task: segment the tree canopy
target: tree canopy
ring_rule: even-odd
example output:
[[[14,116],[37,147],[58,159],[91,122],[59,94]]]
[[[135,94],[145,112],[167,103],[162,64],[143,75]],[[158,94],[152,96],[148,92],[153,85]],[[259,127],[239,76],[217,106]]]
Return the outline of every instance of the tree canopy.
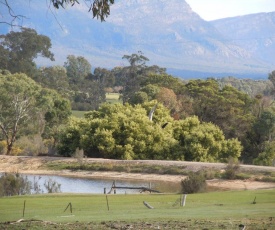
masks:
[[[0,69],[6,69],[13,73],[24,73],[33,78],[34,73],[37,69],[34,60],[39,55],[43,57],[48,58],[52,61],[54,60],[54,54],[50,51],[51,45],[51,40],[46,36],[42,35],[38,35],[34,29],[26,28],[22,28],[21,31],[17,32],[12,31],[5,35],[0,35],[0,50],[1,54],[0,61]]]
[[[240,156],[242,148],[240,142],[236,139],[226,140],[221,130],[216,126],[210,123],[201,123],[197,117],[191,117],[185,120],[180,121],[176,121],[169,115],[169,111],[159,102],[154,113],[152,121],[148,117],[151,109],[155,106],[156,100],[133,106],[126,104],[117,104],[113,105],[107,104],[102,105],[97,111],[87,112],[84,119],[72,119],[69,125],[63,131],[59,147],[59,153],[65,156],[72,156],[77,148],[82,148],[87,156],[120,159],[148,159],[171,160],[209,161],[211,162],[224,161],[230,157],[237,159]]]
[[[61,124],[70,114],[70,105],[68,101],[60,97],[57,93],[51,92],[47,90],[43,90],[40,85],[24,74],[12,74],[8,73],[6,74],[0,74],[0,127],[3,139],[5,139],[7,148],[6,154],[11,155],[14,143],[21,130],[22,129],[29,124],[34,123],[40,116],[44,117],[47,127],[53,127]],[[36,130],[41,130],[41,127],[36,127]]]

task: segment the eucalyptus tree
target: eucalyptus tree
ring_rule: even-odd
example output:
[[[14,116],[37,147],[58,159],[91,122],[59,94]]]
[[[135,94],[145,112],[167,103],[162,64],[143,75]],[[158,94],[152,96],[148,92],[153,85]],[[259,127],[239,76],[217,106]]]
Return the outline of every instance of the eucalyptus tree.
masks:
[[[6,142],[7,148],[6,154],[8,155],[12,154],[13,145],[22,129],[26,131],[26,127],[30,124],[37,124],[36,131],[41,134],[44,132],[44,127],[46,126],[51,127],[60,125],[65,118],[69,116],[70,110],[69,102],[62,98],[55,92],[49,93],[49,90],[45,90],[33,80],[24,74],[12,74],[9,73],[5,74],[0,74],[0,126],[2,137]],[[35,122],[40,118],[46,122]]]
[[[7,146],[7,150],[6,154],[10,155],[12,151],[13,145],[15,141],[21,126],[23,126],[30,122],[37,110],[36,105],[36,99],[39,95],[41,87],[32,80],[23,74],[9,74],[7,75],[0,75],[0,128],[2,132],[3,137],[6,141]]]
[[[38,55],[47,58],[54,62],[54,54],[50,51],[51,45],[50,39],[46,36],[37,34],[37,33],[34,29],[26,28],[21,28],[21,31],[17,32],[12,31],[5,35],[0,35],[0,49],[1,53],[0,64],[0,69],[6,69],[13,73],[26,73],[29,77],[33,77],[37,69],[34,60]]]
[[[77,84],[81,81],[88,77],[89,74],[91,74],[91,65],[88,60],[81,56],[69,55],[67,56],[67,60],[64,64],[65,69],[66,68],[68,79],[69,77],[70,84]]]
[[[146,62],[150,60],[149,59],[143,55],[144,54],[140,51],[139,50],[138,54],[126,55],[123,56],[123,59],[126,59],[129,63],[131,65],[123,69],[123,74],[124,82],[122,94],[122,99],[123,103],[124,103],[128,102],[131,97],[138,91],[140,90],[140,88],[141,82],[144,77],[145,72],[147,65],[146,67]]]

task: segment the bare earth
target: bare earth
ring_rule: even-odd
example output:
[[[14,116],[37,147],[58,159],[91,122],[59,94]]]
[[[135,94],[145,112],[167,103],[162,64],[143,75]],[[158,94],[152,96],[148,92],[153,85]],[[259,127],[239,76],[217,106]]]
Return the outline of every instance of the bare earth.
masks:
[[[18,172],[24,174],[54,175],[74,177],[118,179],[141,180],[179,182],[184,178],[184,176],[176,175],[166,175],[152,174],[132,173],[118,172],[80,171],[62,170],[58,171],[48,170],[43,166],[48,162],[59,162],[63,161],[68,162],[77,161],[77,159],[72,158],[50,157],[42,157],[10,156],[0,155],[0,172]],[[223,170],[226,165],[221,163],[205,163],[191,162],[169,161],[123,161],[103,159],[98,159],[90,158],[86,159],[87,163],[96,162],[116,163],[129,165],[134,164],[161,165],[170,166],[168,165],[179,166],[186,166],[187,170],[197,171],[204,168],[213,168]],[[216,179],[212,180],[208,180],[207,183],[210,186],[233,190],[256,189],[268,189],[275,188],[275,183],[260,182],[251,180],[225,180]],[[266,172],[275,172],[275,167],[245,165],[241,165],[241,169]]]

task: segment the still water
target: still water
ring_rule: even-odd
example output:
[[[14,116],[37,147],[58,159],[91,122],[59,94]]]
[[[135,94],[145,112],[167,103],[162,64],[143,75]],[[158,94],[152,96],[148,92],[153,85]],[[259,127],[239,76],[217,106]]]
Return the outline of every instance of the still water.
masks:
[[[47,191],[44,186],[44,183],[50,180],[54,181],[61,185],[60,189],[62,193],[83,193],[100,194],[104,194],[104,188],[106,188],[107,194],[110,190],[114,181],[115,180],[99,179],[75,178],[70,177],[56,176],[50,175],[52,176],[42,175],[30,175],[24,174],[28,179],[32,183],[37,182],[43,192],[46,193]],[[162,192],[176,193],[180,191],[180,184],[175,183],[163,182],[153,182],[125,180],[116,180],[115,182],[116,186],[125,187],[144,187],[149,188],[150,184],[152,189]],[[127,193],[128,194],[138,193],[141,191],[138,189],[117,189],[116,192],[118,194],[123,194]]]

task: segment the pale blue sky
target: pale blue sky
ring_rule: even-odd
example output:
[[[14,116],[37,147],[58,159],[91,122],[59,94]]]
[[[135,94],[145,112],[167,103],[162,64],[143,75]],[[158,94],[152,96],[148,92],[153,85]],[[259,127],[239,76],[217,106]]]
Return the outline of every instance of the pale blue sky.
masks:
[[[186,0],[186,1],[194,11],[200,15],[203,19],[208,21],[222,18],[239,16],[243,15],[256,13],[263,12],[271,12],[275,11],[275,0]]]

